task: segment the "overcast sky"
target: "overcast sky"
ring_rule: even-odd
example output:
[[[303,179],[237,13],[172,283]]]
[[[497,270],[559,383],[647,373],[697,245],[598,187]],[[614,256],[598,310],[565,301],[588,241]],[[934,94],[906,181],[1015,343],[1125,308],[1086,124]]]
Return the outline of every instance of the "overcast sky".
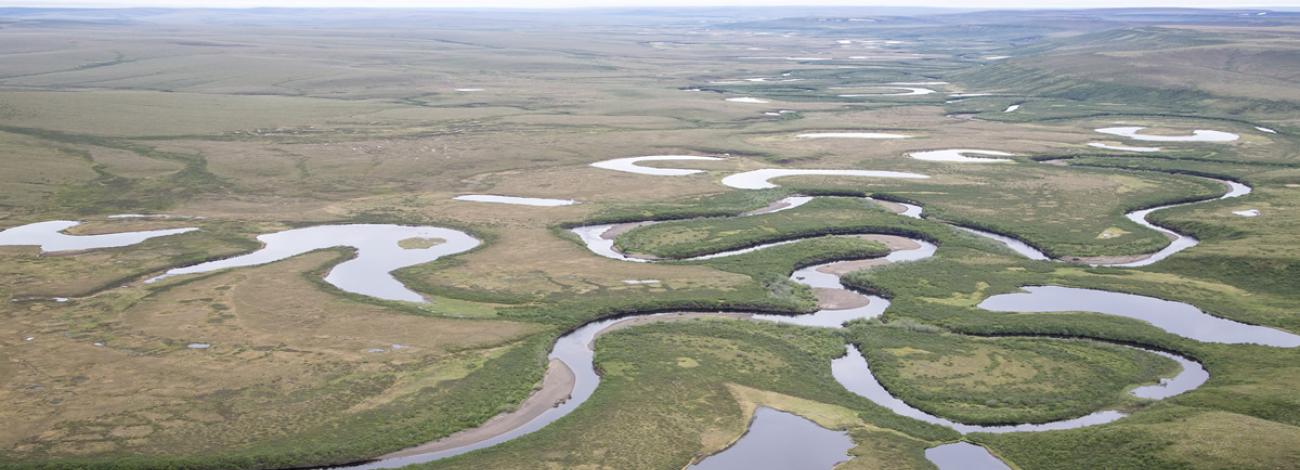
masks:
[[[500,7],[518,8],[522,7],[545,8],[634,6],[750,6],[798,5],[948,7],[975,8],[1057,8],[1166,6],[1218,8],[1275,7],[1300,7],[1300,0],[1023,0],[1019,1],[1001,0],[813,0],[809,1],[791,0],[0,0],[0,6],[83,7],[161,6],[168,7],[259,7],[263,6],[294,7]]]

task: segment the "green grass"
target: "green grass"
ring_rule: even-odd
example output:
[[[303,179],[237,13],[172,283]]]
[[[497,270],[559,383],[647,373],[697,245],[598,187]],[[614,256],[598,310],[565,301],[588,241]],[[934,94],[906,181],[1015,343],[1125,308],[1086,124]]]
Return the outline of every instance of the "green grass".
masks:
[[[1294,424],[1300,417],[1276,400],[1294,401],[1282,392],[1293,379],[1280,379],[1296,366],[1287,363],[1297,354],[1294,350],[1244,345],[1223,345],[1200,343],[1169,334],[1140,321],[1097,314],[1008,314],[988,312],[973,307],[983,299],[999,293],[1010,292],[1023,285],[1060,285],[1126,292],[1188,302],[1214,315],[1296,330],[1294,315],[1277,309],[1266,295],[1226,295],[1236,288],[1212,282],[1197,281],[1188,277],[1128,270],[1078,268],[1040,262],[1012,262],[1005,258],[982,255],[949,244],[934,260],[851,274],[842,281],[850,287],[880,292],[891,297],[892,303],[886,321],[922,322],[955,332],[984,336],[1041,336],[1090,338],[1175,351],[1203,362],[1214,377],[1207,387],[1174,400],[1204,399],[1206,406],[1242,412],[1263,418]],[[1252,394],[1251,400],[1225,397],[1239,393]]]
[[[710,217],[729,217],[762,208],[790,193],[781,189],[753,191],[731,191],[710,195],[689,198],[678,201],[608,207],[579,223],[564,224],[566,227],[651,220],[668,220]]]
[[[968,424],[1006,424],[1055,421],[1081,416],[1103,409],[1115,409],[1134,400],[1125,391],[1136,384],[1153,383],[1161,376],[1172,376],[1178,368],[1173,361],[1134,349],[1102,343],[1075,340],[1055,341],[1036,338],[1014,338],[991,340],[901,328],[862,325],[854,329],[852,337],[871,364],[874,375],[893,394],[919,409]]]
[[[1061,75],[1055,72],[1056,64],[1043,64],[1026,65],[1017,62],[993,65],[956,74],[952,78],[969,87],[1015,90],[1019,94],[1031,97],[1053,99],[1076,103],[1081,108],[1052,112],[1050,117],[1077,117],[1089,115],[1088,109],[1095,109],[1097,103],[1120,103],[1126,105],[1112,108],[1121,114],[1126,113],[1125,108],[1137,108],[1153,114],[1240,119],[1244,116],[1248,118],[1267,119],[1272,115],[1281,114],[1291,115],[1300,110],[1300,104],[1287,100],[1222,96],[1192,87],[1171,87],[1139,82],[1125,83],[1087,74]],[[1094,56],[1086,59],[1097,63],[1095,68],[1124,67],[1124,63],[1107,63],[1103,60],[1096,61]],[[1000,120],[1010,119],[1015,120],[1024,119],[1028,115],[1012,116],[1020,113],[1007,113],[1007,116],[993,118]]]
[[[425,389],[400,401],[359,413],[339,413],[370,395],[381,392],[396,379],[395,375],[342,375],[334,378],[329,386],[283,397],[309,406],[286,405],[286,412],[297,408],[300,413],[331,411],[339,414],[328,427],[279,427],[267,438],[252,440],[248,446],[235,448],[211,448],[180,435],[155,437],[149,456],[136,453],[99,455],[92,458],[44,457],[40,461],[0,459],[0,468],[103,468],[126,469],[168,468],[218,469],[239,468],[274,468],[305,465],[312,466],[349,462],[434,440],[461,429],[475,426],[498,414],[509,410],[509,404],[521,402],[540,378],[546,352],[553,336],[541,335],[515,345],[500,357],[471,366],[471,372],[463,378]],[[241,400],[254,403],[276,393],[271,387],[245,391]],[[169,445],[193,449],[203,449],[183,455],[167,455]],[[237,413],[235,409],[213,409],[200,405],[190,411]],[[297,417],[283,424],[302,423],[308,415]]]
[[[1194,162],[1155,158],[1090,157],[1069,160],[1072,165],[1119,167],[1128,169],[1186,173],[1241,180],[1256,187],[1252,194],[1242,197],[1159,211],[1150,216],[1153,221],[1196,237],[1203,245],[1147,269],[1225,283],[1241,288],[1268,294],[1269,299],[1262,301],[1275,303],[1280,309],[1293,309],[1297,307],[1288,295],[1300,289],[1300,253],[1289,240],[1296,228],[1287,208],[1300,201],[1300,193],[1278,185],[1290,181],[1292,170],[1287,167],[1264,166],[1241,163]],[[1272,214],[1268,220],[1239,218],[1229,212],[1246,208],[1262,208]],[[1217,303],[1214,299],[1204,299],[1212,304]]]
[[[217,192],[225,188],[224,182],[207,170],[207,160],[201,155],[162,151],[150,146],[127,140],[91,135],[21,127],[0,126],[0,131],[43,139],[61,145],[92,145],[131,152],[145,158],[180,164],[182,169],[158,178],[128,178],[111,173],[106,166],[94,163],[89,153],[81,152],[98,176],[92,181],[82,184],[65,185],[55,194],[50,211],[80,214],[100,214],[112,212],[159,211],[172,207],[177,203],[203,193]]]
[[[1070,469],[1082,465],[1120,469],[1250,468],[1290,468],[1300,455],[1290,444],[1300,437],[1296,428],[1233,414],[1210,412],[1180,406],[1163,406],[1144,414],[1126,418],[1124,424],[1047,433],[1024,433],[972,436],[973,440],[994,449],[1023,468],[1046,469]]]
[[[816,310],[816,301],[809,289],[788,279],[791,272],[804,266],[842,259],[859,259],[877,257],[887,253],[879,244],[865,240],[826,237],[806,240],[753,253],[690,263],[711,266],[723,271],[748,275],[753,281],[733,289],[672,289],[653,295],[628,296],[625,291],[602,289],[580,295],[558,294],[528,305],[508,307],[498,310],[502,317],[572,326],[596,319],[638,313],[673,311],[752,311],[783,314],[809,313]]]
[[[857,238],[836,236],[826,236],[768,248],[754,252],[731,256],[691,262],[689,263],[703,263],[721,270],[754,276],[771,275],[780,275],[789,276],[793,271],[808,266],[841,260],[876,258],[889,254],[890,250],[880,243]]]
[[[916,234],[923,233],[921,229],[907,229],[912,226],[921,227],[922,223],[909,221],[881,209],[873,203],[859,198],[819,198],[800,207],[776,213],[748,217],[670,222],[634,229],[616,239],[616,247],[625,252],[651,255],[666,258],[685,258],[753,246],[778,241],[823,235],[876,232],[881,233]]]

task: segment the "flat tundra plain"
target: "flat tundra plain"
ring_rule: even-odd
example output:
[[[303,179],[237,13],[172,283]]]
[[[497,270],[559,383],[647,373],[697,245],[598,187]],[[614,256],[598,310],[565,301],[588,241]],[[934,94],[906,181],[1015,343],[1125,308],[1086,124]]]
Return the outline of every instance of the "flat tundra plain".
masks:
[[[1012,468],[1295,468],[1300,458],[1300,355],[1296,348],[1197,341],[1140,320],[1099,313],[998,313],[978,308],[989,297],[1045,285],[1114,291],[1179,302],[1221,319],[1300,335],[1300,35],[1300,14],[1239,10],[1155,10],[887,15],[872,11],[783,8],[556,12],[421,10],[0,10],[0,230],[51,221],[81,221],[62,233],[75,237],[194,228],[121,246],[59,251],[0,241],[0,468],[292,468],[365,461],[476,429],[504,428],[554,405],[567,382],[547,357],[558,338],[596,319],[639,316],[597,337],[591,362],[600,386],[567,415],[530,434],[485,449],[420,465],[430,468],[683,468],[733,447],[764,407],[793,414],[852,439],[838,468],[934,468],[925,450],[965,440]],[[377,298],[328,281],[333,267],[365,254],[352,246],[330,246],[265,264],[150,280],[166,271],[257,251],[258,236],[313,226],[347,224],[433,225],[466,234],[482,243],[391,274],[423,302]],[[1062,421],[1109,409],[1125,417],[1102,425],[1053,432],[969,433],[900,415],[843,387],[831,370],[852,344],[881,386],[908,406],[958,423],[989,426]],[[864,305],[861,293],[889,304],[883,315],[828,329],[750,320],[763,314],[795,315]],[[1183,369],[1168,354],[1203,365],[1209,381],[1167,400],[1140,399],[1130,391],[1174,377]],[[813,288],[791,277],[796,270],[840,260],[843,289]],[[1183,236],[1200,242],[1146,267],[1107,267],[1145,258]],[[962,227],[1010,237],[1050,259],[1033,261]],[[938,246],[933,255],[909,263],[877,258],[923,245]],[[436,250],[447,238],[415,237],[398,242],[404,250]],[[1249,194],[1216,200],[1229,189],[1219,179],[1249,186]],[[673,321],[646,320],[650,312],[692,312]],[[1192,201],[1133,220],[1133,211]],[[608,224],[588,241],[573,229]],[[651,155],[635,163],[592,164]]]

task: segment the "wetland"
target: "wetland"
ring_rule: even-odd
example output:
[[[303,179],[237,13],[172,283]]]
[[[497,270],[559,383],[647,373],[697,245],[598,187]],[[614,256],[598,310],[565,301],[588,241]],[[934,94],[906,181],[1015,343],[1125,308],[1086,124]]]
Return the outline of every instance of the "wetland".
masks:
[[[775,7],[551,11],[413,10],[4,9],[0,17],[0,333],[0,468],[467,468],[991,468],[1291,468],[1300,457],[1300,296],[1299,94],[1288,82],[1300,16],[1285,11],[1165,9],[951,12]]]

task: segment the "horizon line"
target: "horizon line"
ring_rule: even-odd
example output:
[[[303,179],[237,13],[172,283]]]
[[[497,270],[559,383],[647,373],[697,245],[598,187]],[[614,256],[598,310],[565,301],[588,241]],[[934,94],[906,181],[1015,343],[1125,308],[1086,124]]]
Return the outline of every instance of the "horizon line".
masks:
[[[427,5],[385,5],[381,6],[357,5],[273,6],[217,6],[209,5],[197,6],[121,5],[56,5],[48,6],[0,3],[0,8],[9,9],[51,10],[62,9],[95,10],[155,9],[170,10],[417,10],[619,10],[636,9],[667,10],[695,10],[715,8],[773,9],[784,8],[909,9],[988,11],[1029,11],[1052,10],[1079,11],[1162,9],[1169,10],[1282,10],[1300,9],[1300,4],[1289,6],[1263,5],[1203,6],[1162,5],[1097,7],[1079,6],[1046,6],[1042,7],[1022,6],[1015,7],[982,5],[960,6],[905,5],[897,4],[865,5],[800,3],[751,5],[723,4],[681,5],[662,6],[653,4],[608,6],[565,5],[543,6],[504,6],[448,5],[437,6]]]

